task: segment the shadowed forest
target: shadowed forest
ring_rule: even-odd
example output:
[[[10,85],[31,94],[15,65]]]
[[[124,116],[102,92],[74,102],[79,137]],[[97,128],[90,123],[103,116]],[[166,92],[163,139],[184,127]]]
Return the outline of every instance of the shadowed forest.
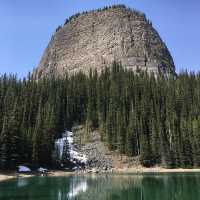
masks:
[[[29,77],[21,80],[13,75],[2,75],[0,78],[0,165],[1,169],[15,169],[18,164],[27,163],[38,166],[52,167],[54,162],[52,154],[54,150],[54,141],[61,136],[64,130],[70,130],[74,125],[81,124],[85,125],[86,129],[85,134],[89,137],[90,131],[94,129],[98,129],[101,135],[101,139],[107,144],[110,149],[129,156],[139,156],[142,165],[148,167],[159,165],[171,168],[180,167],[200,167],[200,75],[191,73],[183,72],[176,77],[172,76],[167,77],[150,75],[144,72],[136,73],[123,69],[119,64],[114,63],[111,69],[105,69],[99,76],[96,71],[91,71],[88,76],[81,73],[81,72],[71,76],[66,75],[62,78],[54,77],[46,78],[36,81]]]

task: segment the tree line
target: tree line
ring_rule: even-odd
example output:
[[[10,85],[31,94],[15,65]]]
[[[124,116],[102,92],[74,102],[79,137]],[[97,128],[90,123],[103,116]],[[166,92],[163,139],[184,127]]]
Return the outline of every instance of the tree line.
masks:
[[[83,15],[94,12],[100,12],[105,11],[110,9],[114,9],[118,8],[125,9],[128,11],[133,12],[139,16],[144,17],[146,20],[146,15],[140,11],[132,8],[130,8],[123,4],[117,4],[115,5],[109,6],[105,6],[105,7],[93,10],[87,11],[79,12],[73,15],[66,19],[64,25],[68,24],[69,23],[73,20],[77,19],[80,15]],[[151,24],[150,20],[149,23]]]
[[[74,75],[66,75],[61,78],[52,77],[46,78],[36,81],[30,75],[25,79],[19,79],[14,75],[4,75],[0,76],[0,169],[15,169],[17,165],[26,163],[36,166],[40,166],[51,167],[53,163],[53,155],[55,139],[59,138],[66,129],[70,130],[75,124],[84,124],[86,128],[86,134],[90,134],[93,129],[98,129],[102,140],[108,145],[109,149],[133,157],[137,156],[143,166],[150,167],[156,165],[161,165],[167,167],[200,167],[200,74],[196,74],[184,72],[175,77],[171,76],[167,77],[160,75],[156,76],[145,72],[135,73],[124,69],[115,62],[112,68],[106,68],[99,76],[96,71],[90,71],[89,76],[80,72]]]

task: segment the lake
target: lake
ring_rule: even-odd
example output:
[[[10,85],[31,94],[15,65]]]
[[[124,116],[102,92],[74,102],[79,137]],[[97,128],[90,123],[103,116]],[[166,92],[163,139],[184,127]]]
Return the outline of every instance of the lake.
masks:
[[[173,173],[169,174],[146,174],[136,175],[132,174],[120,175],[94,175],[80,176],[58,177],[43,177],[21,178],[0,183],[0,200],[200,200],[200,173]]]

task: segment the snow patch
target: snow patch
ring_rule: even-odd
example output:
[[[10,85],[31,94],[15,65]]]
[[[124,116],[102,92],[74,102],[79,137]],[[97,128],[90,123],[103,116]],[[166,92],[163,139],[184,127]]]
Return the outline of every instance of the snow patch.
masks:
[[[19,167],[18,172],[31,172],[31,169],[25,166],[19,166],[18,169]]]
[[[38,172],[42,172],[43,173],[49,171],[47,169],[40,167],[38,170]]]

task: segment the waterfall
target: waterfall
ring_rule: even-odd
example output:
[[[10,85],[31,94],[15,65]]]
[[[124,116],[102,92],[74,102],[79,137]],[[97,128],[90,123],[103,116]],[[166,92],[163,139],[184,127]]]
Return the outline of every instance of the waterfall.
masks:
[[[67,159],[72,163],[76,165],[85,165],[87,163],[87,159],[86,155],[82,154],[83,153],[78,152],[78,148],[77,150],[74,145],[74,141],[73,136],[74,136],[73,132],[65,131],[67,132],[63,133],[62,138],[57,139],[55,142],[55,149],[56,155],[59,160]],[[65,158],[62,156],[66,156],[64,150],[65,152],[65,148],[66,149],[68,153],[66,154],[70,157],[69,158]]]

